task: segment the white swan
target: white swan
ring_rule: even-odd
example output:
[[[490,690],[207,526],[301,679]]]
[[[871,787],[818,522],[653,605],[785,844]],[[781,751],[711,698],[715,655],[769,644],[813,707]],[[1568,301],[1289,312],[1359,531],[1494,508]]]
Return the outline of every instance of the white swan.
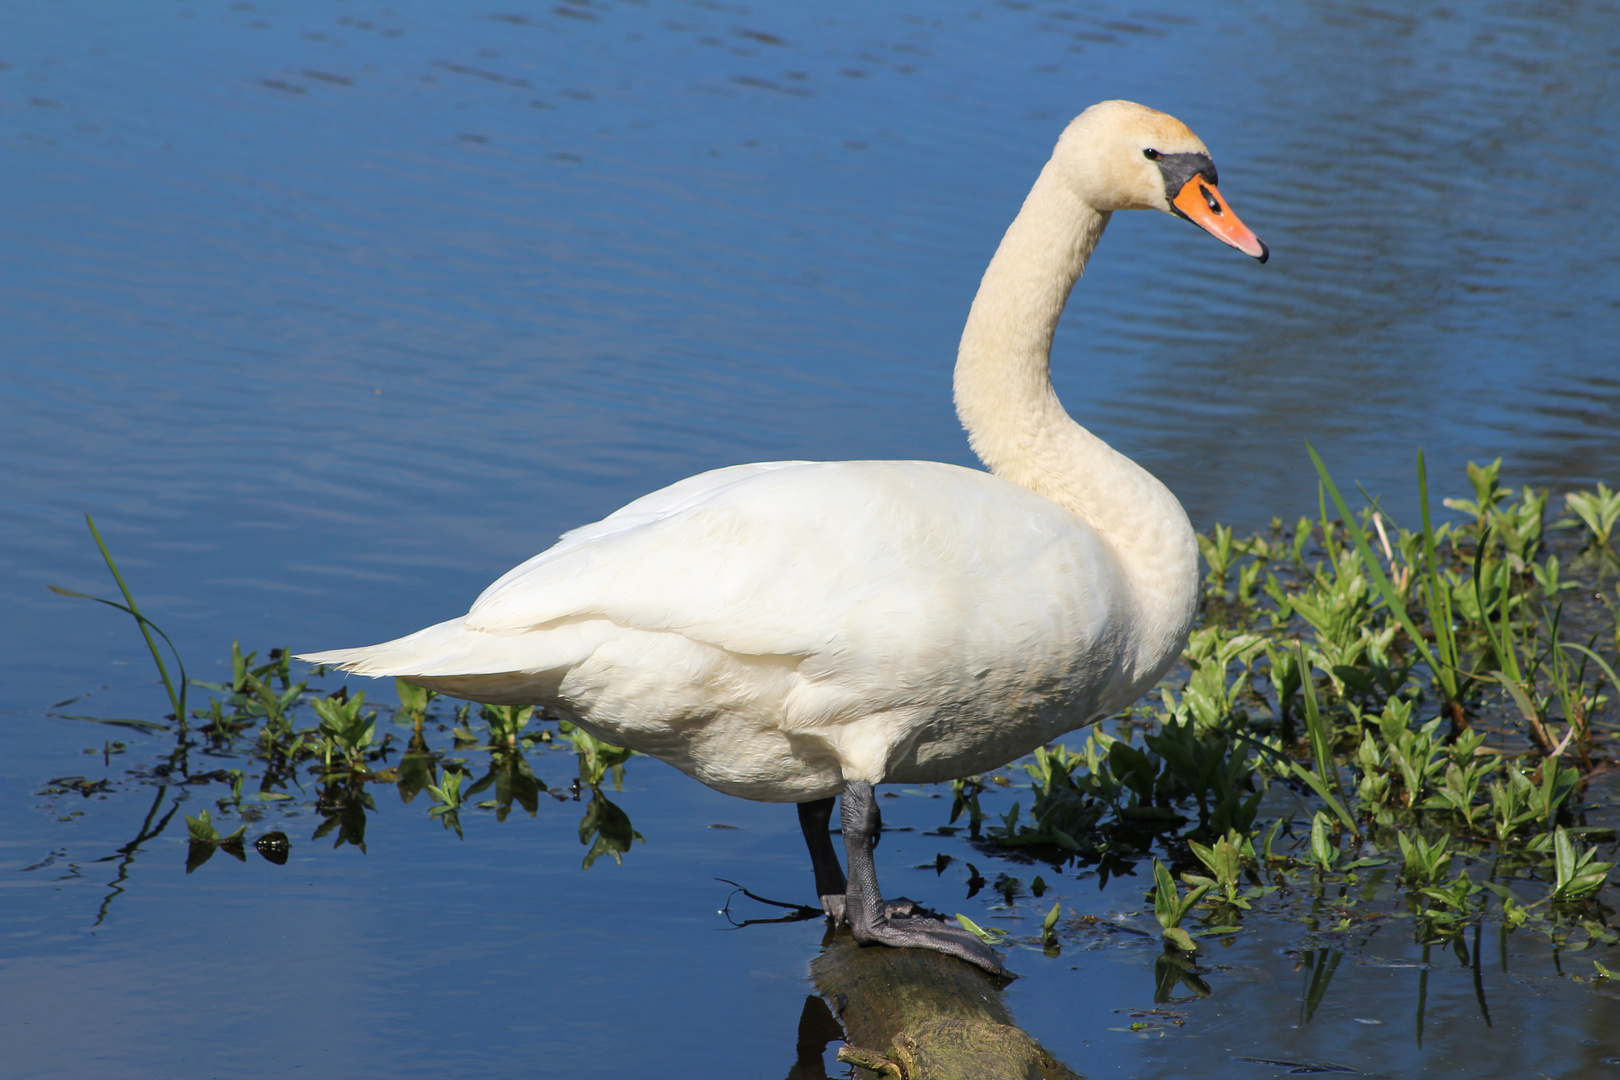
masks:
[[[1267,248],[1225,207],[1205,145],[1177,119],[1136,104],[1113,100],[1090,107],[1067,127],[989,265],[967,319],[955,371],[955,403],[973,448],[991,472],[921,461],[777,462],[727,467],[679,481],[573,532],[489,586],[466,615],[384,644],[301,656],[369,676],[395,676],[471,701],[543,705],[604,740],[657,757],[721,791],[757,800],[797,802],[825,910],[850,921],[858,941],[935,948],[1005,974],[998,957],[966,932],[882,903],[870,848],[879,825],[872,784],[941,781],[995,767],[1135,701],[1167,671],[1183,648],[1196,604],[1196,541],[1181,505],[1158,480],[1070,419],[1049,382],[1049,345],[1068,295],[1115,209],[1157,209],[1186,218],[1263,263]],[[842,792],[847,883],[827,835],[833,798]]]

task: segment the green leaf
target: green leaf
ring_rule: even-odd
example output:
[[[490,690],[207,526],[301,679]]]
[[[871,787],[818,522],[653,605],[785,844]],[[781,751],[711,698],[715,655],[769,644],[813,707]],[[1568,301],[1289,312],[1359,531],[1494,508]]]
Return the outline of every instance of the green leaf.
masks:
[[[1162,937],[1184,952],[1193,952],[1197,951],[1197,945],[1185,930],[1175,927],[1163,928]]]
[[[401,710],[410,715],[418,717],[423,715],[429,702],[436,694],[432,691],[402,679],[396,678],[395,683],[396,694],[401,704]]]
[[[1275,861],[1278,857],[1273,854],[1273,846],[1276,837],[1283,827],[1285,823],[1283,819],[1277,819],[1267,833],[1262,848],[1263,855],[1267,863]]]
[[[986,929],[979,926],[964,914],[956,913],[955,918],[962,927],[988,944],[995,944],[1006,936],[1006,931],[998,929]]]
[[[1080,851],[1080,844],[1067,833],[1055,826],[1048,826],[1046,831],[1053,841],[1059,846],[1069,851]]]
[[[1337,774],[1332,765],[1331,747],[1321,718],[1310,666],[1305,657],[1302,643],[1295,641],[1296,662],[1300,671],[1305,704],[1307,733],[1311,744],[1313,757],[1318,773],[1338,791],[1339,787]]]
[[[1556,876],[1555,895],[1563,892],[1568,884],[1573,879],[1577,863],[1573,844],[1570,840],[1564,827],[1560,826],[1555,829],[1554,840]]]
[[[1337,847],[1327,839],[1328,818],[1319,811],[1313,817],[1310,842],[1313,856],[1323,870],[1331,869],[1339,854]]]
[[[1367,857],[1358,859],[1344,865],[1341,869],[1348,871],[1359,869],[1385,866],[1389,864],[1390,859],[1379,857]]]
[[[1155,916],[1163,928],[1167,929],[1175,927],[1179,921],[1179,914],[1177,910],[1178,892],[1168,870],[1156,857],[1153,862],[1155,886],[1154,893]]]
[[[1519,680],[1514,679],[1504,672],[1495,672],[1493,676],[1507,691],[1524,719],[1532,724],[1540,723],[1541,719],[1531,700],[1526,694]]]
[[[190,836],[193,841],[207,843],[216,843],[220,840],[217,831],[211,822],[211,815],[207,809],[202,809],[196,818],[189,815],[185,816]]]

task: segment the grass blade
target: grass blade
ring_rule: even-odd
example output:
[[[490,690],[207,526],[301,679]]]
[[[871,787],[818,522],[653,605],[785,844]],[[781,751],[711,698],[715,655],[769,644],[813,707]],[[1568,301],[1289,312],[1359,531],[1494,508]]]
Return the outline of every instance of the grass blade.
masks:
[[[1319,795],[1349,831],[1359,838],[1359,830],[1345,805],[1346,800],[1337,770],[1334,766],[1330,747],[1318,704],[1311,669],[1305,657],[1302,644],[1295,641],[1296,657],[1300,672],[1301,689],[1305,704],[1306,726],[1316,770],[1314,775],[1294,762],[1290,762],[1296,774]]]
[[[106,718],[52,712],[45,715],[49,717],[96,723],[127,728],[147,733],[168,730],[168,726],[161,723],[136,719]]]
[[[1607,676],[1612,686],[1620,690],[1620,678],[1617,678],[1615,671],[1599,654],[1587,647],[1576,643],[1566,642],[1560,642],[1559,647],[1565,649],[1572,649],[1582,653],[1597,663]]]
[[[1317,794],[1352,835],[1359,838],[1360,832],[1352,816],[1341,802],[1336,798],[1323,780],[1312,771],[1305,768],[1297,762],[1289,761],[1288,766],[1295,776],[1305,783]]]
[[[107,565],[125,600],[124,604],[52,585],[47,587],[59,595],[92,600],[125,612],[135,619],[150,652],[169,697],[175,718],[183,731],[186,726],[185,705],[188,679],[178,650],[165,632],[140,612],[133,596],[90,515],[86,513],[85,518],[90,531]],[[153,637],[154,632],[161,638],[173,654],[179,673],[179,688],[178,692]]]
[[[1418,478],[1423,536],[1423,547],[1430,622],[1441,661],[1450,669],[1457,669],[1459,656],[1452,624],[1451,600],[1449,590],[1440,588],[1440,577],[1436,553],[1435,534],[1431,519],[1427,486],[1425,457],[1420,448],[1418,455]]]

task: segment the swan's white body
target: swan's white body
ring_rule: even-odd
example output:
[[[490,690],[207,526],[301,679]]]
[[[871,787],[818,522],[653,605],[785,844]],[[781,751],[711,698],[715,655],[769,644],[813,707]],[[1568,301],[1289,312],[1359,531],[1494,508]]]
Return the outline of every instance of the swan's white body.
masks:
[[[1112,101],[1089,110],[1068,127],[985,274],[964,333],[956,373],[957,410],[990,474],[932,462],[786,462],[744,465],[700,474],[637,500],[602,521],[575,530],[489,587],[466,615],[383,645],[305,656],[368,676],[398,676],[453,696],[493,703],[545,705],[605,741],[651,754],[721,791],[758,800],[806,802],[838,794],[849,781],[935,782],[995,767],[1132,702],[1165,673],[1184,645],[1196,602],[1196,543],[1183,510],[1167,488],[1067,417],[1052,389],[1047,368],[1051,339],[1066,299],[1114,209],[1167,208],[1166,181],[1141,160],[1146,145],[1191,157],[1204,148],[1180,122],[1137,105]]]
[[[721,791],[755,799],[802,802],[840,792],[848,779],[932,782],[995,767],[1132,698],[1157,675],[1158,656],[1135,656],[1129,596],[1109,547],[1084,522],[1038,495],[979,471],[929,462],[788,462],[732,467],[688,478],[573,533],[491,585],[466,615],[367,651],[352,670],[405,677],[451,695],[493,703],[546,704],[606,740],[658,757]]]

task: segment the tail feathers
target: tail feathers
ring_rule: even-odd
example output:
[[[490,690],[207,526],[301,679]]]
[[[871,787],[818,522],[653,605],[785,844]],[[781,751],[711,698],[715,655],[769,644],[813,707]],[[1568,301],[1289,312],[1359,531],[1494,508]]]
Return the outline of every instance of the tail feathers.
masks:
[[[365,647],[333,650],[297,656],[303,661],[337,667],[342,670],[375,677],[411,675],[465,650],[456,648],[456,639],[462,632],[458,619],[434,625],[412,634],[392,641]]]
[[[599,628],[579,623],[516,632],[496,633],[468,629],[459,617],[392,641],[360,648],[340,649],[299,655],[297,659],[371,677],[438,678],[516,673],[558,672],[572,666],[591,653],[600,638]],[[589,620],[606,628],[612,627],[604,620]]]

